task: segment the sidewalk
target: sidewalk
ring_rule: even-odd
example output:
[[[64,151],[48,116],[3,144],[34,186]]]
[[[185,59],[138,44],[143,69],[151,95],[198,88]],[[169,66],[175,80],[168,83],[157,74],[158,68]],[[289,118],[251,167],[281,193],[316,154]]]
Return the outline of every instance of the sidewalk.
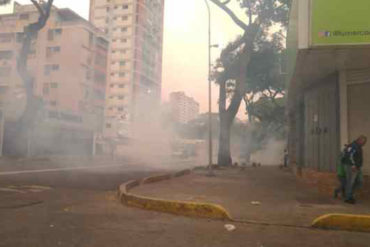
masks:
[[[287,171],[280,170],[277,166],[269,167],[247,168],[243,171],[237,169],[219,170],[215,171],[216,177],[210,177],[206,176],[207,171],[197,171],[190,175],[166,181],[137,187],[132,192],[136,194],[151,197],[174,200],[205,202],[220,204],[227,209],[234,219],[241,220],[250,220],[275,224],[289,224],[303,226],[309,226],[315,218],[321,215],[329,213],[345,213],[370,214],[370,201],[360,201],[355,205],[344,204],[341,200],[336,200],[319,194],[316,189],[296,179],[293,174]],[[260,205],[252,205],[254,201],[260,202]]]

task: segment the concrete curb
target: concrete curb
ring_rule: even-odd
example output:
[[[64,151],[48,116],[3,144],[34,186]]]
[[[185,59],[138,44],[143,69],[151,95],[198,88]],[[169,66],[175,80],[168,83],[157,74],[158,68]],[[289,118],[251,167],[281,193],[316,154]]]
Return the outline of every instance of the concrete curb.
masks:
[[[128,192],[133,188],[141,185],[142,184],[147,184],[161,181],[186,175],[191,173],[190,169],[184,170],[175,173],[149,177],[142,180],[136,180],[130,181],[119,186],[118,195],[120,202],[130,206],[148,210],[152,210],[157,211],[179,215],[203,218],[219,219],[224,220],[232,220],[230,214],[221,206],[216,204],[206,203],[191,202],[170,200],[166,200],[157,198],[153,198],[136,195]]]
[[[336,230],[358,231],[361,232],[370,232],[370,215],[362,215],[342,214],[328,214],[319,217],[313,221],[312,226],[312,227],[316,228]]]

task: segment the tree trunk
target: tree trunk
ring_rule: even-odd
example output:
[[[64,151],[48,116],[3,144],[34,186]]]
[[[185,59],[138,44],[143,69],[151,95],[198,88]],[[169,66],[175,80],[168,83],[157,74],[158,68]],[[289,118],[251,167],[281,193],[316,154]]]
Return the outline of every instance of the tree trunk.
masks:
[[[230,147],[230,134],[231,126],[230,122],[227,118],[227,114],[223,114],[226,115],[226,116],[220,117],[220,133],[219,137],[218,158],[218,165],[223,166],[227,166],[232,164],[232,161]]]
[[[30,137],[37,117],[37,112],[41,109],[42,103],[41,98],[35,96],[33,92],[34,88],[33,82],[33,77],[29,74],[28,69],[28,58],[33,40],[36,40],[37,35],[40,30],[45,26],[48,19],[50,15],[51,8],[54,0],[50,0],[45,4],[40,5],[36,0],[30,0],[38,10],[40,15],[37,22],[25,26],[22,39],[22,46],[19,55],[17,59],[17,71],[22,81],[25,90],[27,103],[26,108],[21,117],[16,123],[17,133],[14,138],[26,141],[26,152],[21,152],[21,155],[30,155],[31,145],[31,141]]]
[[[226,80],[221,79],[220,83],[219,94],[219,106],[220,128],[219,140],[218,151],[218,165],[225,166],[232,165],[232,160],[230,146],[230,133],[232,124],[238,110],[240,106],[242,99],[241,93],[239,91],[235,91],[233,95],[228,109],[226,109]]]

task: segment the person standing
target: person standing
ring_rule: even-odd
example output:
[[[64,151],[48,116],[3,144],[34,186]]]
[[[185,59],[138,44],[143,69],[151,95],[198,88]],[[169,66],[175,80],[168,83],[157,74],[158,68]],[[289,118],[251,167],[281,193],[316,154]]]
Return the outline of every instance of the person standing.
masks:
[[[345,202],[347,203],[354,204],[356,201],[354,197],[354,193],[357,189],[361,187],[362,183],[362,174],[363,156],[363,152],[362,147],[367,143],[367,136],[362,135],[359,137],[345,148],[343,158],[342,156],[342,161],[344,168],[346,181],[345,179]]]
[[[346,152],[348,145],[345,145],[344,149],[343,150],[340,155],[338,162],[337,169],[337,177],[339,182],[339,186],[334,190],[334,198],[338,198],[338,195],[341,194],[341,198],[343,199],[345,198],[346,180],[345,164],[344,160],[346,153]]]
[[[287,147],[285,150],[284,148],[284,166],[283,164],[284,168],[286,168],[288,167],[288,163],[289,155]]]

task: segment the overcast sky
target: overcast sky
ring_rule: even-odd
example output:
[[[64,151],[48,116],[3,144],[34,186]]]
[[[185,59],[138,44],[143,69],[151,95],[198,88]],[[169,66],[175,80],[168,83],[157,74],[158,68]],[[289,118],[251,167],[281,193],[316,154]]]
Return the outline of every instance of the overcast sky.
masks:
[[[208,41],[208,18],[204,0],[165,0],[165,10],[163,68],[163,75],[162,96],[163,100],[167,100],[169,92],[178,91],[185,91],[186,94],[193,97],[200,103],[202,113],[208,109],[208,86],[207,82],[208,66],[208,51],[207,47]],[[213,33],[212,38],[213,43],[223,46],[243,32],[220,10],[211,4],[212,20],[212,29]],[[54,0],[54,4],[58,7],[66,7],[70,8],[82,16],[88,19],[89,7],[89,0]],[[213,84],[213,110],[217,112],[218,88]],[[219,55],[220,49],[213,48],[212,54],[214,59]],[[19,0],[18,2],[23,4],[31,2],[28,0]],[[243,113],[244,106],[242,105],[241,109]]]

